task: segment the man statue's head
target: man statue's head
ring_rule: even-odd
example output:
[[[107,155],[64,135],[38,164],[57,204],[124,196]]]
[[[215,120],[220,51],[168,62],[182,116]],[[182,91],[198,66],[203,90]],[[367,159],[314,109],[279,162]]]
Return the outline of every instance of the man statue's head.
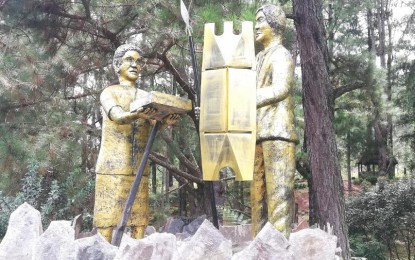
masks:
[[[286,18],[285,14],[280,6],[270,4],[266,4],[259,8],[256,12],[256,23],[255,27],[256,33],[256,41],[263,43],[268,40],[269,37],[282,36],[285,30],[286,24]]]
[[[113,65],[114,69],[119,77],[120,82],[123,81],[134,82],[138,79],[139,73],[141,69],[140,63],[141,59],[141,53],[135,45],[125,44],[118,47],[114,54],[113,61]]]

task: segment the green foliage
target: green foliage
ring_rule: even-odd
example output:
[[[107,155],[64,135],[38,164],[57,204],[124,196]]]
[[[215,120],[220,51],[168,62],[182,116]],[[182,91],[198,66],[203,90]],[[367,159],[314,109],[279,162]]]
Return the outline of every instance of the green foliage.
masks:
[[[64,208],[59,208],[59,203],[61,200],[61,191],[57,182],[57,180],[53,180],[46,200],[44,204],[42,205],[41,206],[42,220],[45,226],[49,223],[51,218],[50,217],[53,213],[55,210],[59,212],[59,211],[63,211],[66,209]]]
[[[169,206],[167,207],[164,206],[165,200],[165,195],[161,193],[157,193],[157,194],[150,193],[149,200],[149,204],[151,209],[153,209],[150,216],[150,224],[156,227],[157,228],[163,225],[171,214],[171,209]]]
[[[8,219],[13,211],[25,201],[35,208],[40,211],[44,227],[46,228],[52,220],[65,219],[70,220],[82,212],[89,223],[83,226],[89,230],[92,228],[90,218],[92,210],[92,206],[90,202],[94,187],[94,181],[90,180],[85,182],[77,171],[70,173],[60,181],[56,179],[52,180],[51,183],[47,182],[45,177],[40,176],[38,163],[34,161],[29,166],[24,176],[21,181],[20,189],[15,196],[6,196],[0,191],[0,210],[3,214],[0,214],[0,238],[3,237],[7,229]],[[83,188],[78,188],[80,183]]]
[[[377,176],[368,176],[364,179],[367,180],[371,185],[375,185],[376,184],[378,180]]]
[[[365,237],[361,235],[351,235],[349,238],[350,243],[350,247],[353,249],[352,254],[352,255],[357,256],[364,257],[368,259],[385,260],[387,259],[383,253],[387,250],[386,249],[385,245],[376,240],[373,236]]]
[[[372,184],[368,181],[364,179],[360,179],[361,181],[360,186],[361,184],[361,191],[364,192],[368,192],[373,188]]]
[[[179,215],[179,199],[180,201],[178,190],[173,191],[175,192],[169,192],[167,197],[165,193],[160,192],[155,194],[150,192],[149,200],[149,204],[151,209],[150,216],[150,225],[154,226],[157,229],[165,224],[167,219],[172,216],[176,218],[179,218],[187,224],[194,220],[197,216],[192,214],[192,212],[186,216],[185,214]],[[175,189],[175,183],[171,189]]]
[[[414,178],[379,185],[378,189],[374,191],[368,191],[349,199],[347,203],[346,217],[349,228],[349,236],[355,240],[351,244],[352,248],[357,256],[368,256],[359,254],[362,253],[373,255],[384,255],[387,249],[391,259],[397,254],[401,257],[408,257],[411,252],[398,253],[402,243],[408,249],[414,251],[413,244],[415,240],[415,218],[413,217],[415,213],[415,205],[413,201],[415,194]],[[371,259],[382,259],[380,258],[368,258]]]
[[[218,214],[222,214],[223,221],[223,225],[238,225],[245,224],[250,222],[250,220],[244,213],[237,210],[232,209],[225,207],[221,210],[220,210]]]
[[[352,179],[353,184],[359,185],[360,184],[363,182],[363,179],[359,178],[356,178]]]
[[[199,20],[201,24],[204,24],[208,22],[217,22],[222,21],[223,17],[223,13],[222,8],[220,5],[216,4],[208,4],[203,6],[197,11],[198,15],[197,16],[201,19]]]
[[[361,159],[372,159],[377,160],[380,144],[386,143],[386,139],[382,141],[376,140],[374,129],[377,127],[387,125],[386,111],[391,111],[390,104],[386,99],[383,93],[386,85],[386,75],[385,70],[376,66],[374,55],[365,51],[363,54],[355,55],[336,55],[333,59],[332,80],[336,86],[335,91],[350,86],[357,89],[353,91],[347,92],[336,99],[335,116],[334,121],[339,152],[343,160],[340,162],[345,169],[347,154],[348,152],[352,161],[358,161]],[[369,181],[375,182],[373,178]]]
[[[303,182],[295,182],[294,184],[294,188],[297,189],[303,189],[308,188],[308,187],[307,183],[302,181]]]
[[[233,178],[235,175],[231,168],[226,167],[222,169],[220,173],[221,179],[225,179],[220,184],[220,190],[224,197],[224,201],[219,206],[218,215],[221,216],[224,224],[238,225],[241,224],[249,223],[251,215],[250,208],[250,202],[249,198],[250,194],[250,183],[248,182],[235,181]]]
[[[1,210],[0,219],[0,238],[3,238],[7,230],[10,214],[20,205],[25,201],[23,199],[20,193],[18,197],[13,197],[5,196],[0,190],[0,212]]]
[[[402,97],[395,101],[395,105],[402,109],[402,112],[398,114],[397,123],[399,129],[401,129],[400,134],[399,140],[403,142],[403,147],[407,148],[401,150],[403,156],[402,160],[408,168],[410,172],[414,172],[415,168],[415,159],[413,155],[415,154],[415,84],[415,61],[410,62],[403,62],[396,70],[396,74],[399,75],[396,79],[400,87],[398,93],[398,95]]]
[[[41,195],[42,191],[41,183],[42,181],[42,177],[39,177],[37,171],[38,167],[36,164],[32,163],[28,168],[27,172],[22,180],[23,184],[22,185],[22,192],[21,190],[23,200],[28,203],[34,207],[38,207],[39,199]]]

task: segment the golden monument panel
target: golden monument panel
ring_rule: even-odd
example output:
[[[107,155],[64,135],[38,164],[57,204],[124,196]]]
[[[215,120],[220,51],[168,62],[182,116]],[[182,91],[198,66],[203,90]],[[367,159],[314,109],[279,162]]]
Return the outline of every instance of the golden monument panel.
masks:
[[[202,71],[226,67],[243,68],[251,69],[253,67],[253,63],[255,59],[255,53],[253,33],[253,22],[245,21],[241,23],[242,30],[239,35],[234,35],[233,22],[224,22],[224,31],[222,35],[215,35],[215,24],[211,23],[205,24],[204,33],[204,46],[202,66]]]
[[[256,125],[256,74],[253,66],[255,57],[253,31],[253,22],[242,22],[241,34],[235,36],[232,22],[224,22],[224,34],[219,36],[215,35],[215,24],[205,24],[203,61],[202,66],[200,132],[201,151],[203,176],[204,180],[219,180],[219,171],[226,166],[232,168],[236,175],[236,180],[252,180],[254,155],[255,155]]]
[[[256,74],[254,70],[238,69],[228,68],[228,93],[230,93],[228,97],[228,131],[233,132],[254,132],[256,123],[256,88],[248,86],[256,86]]]
[[[204,174],[203,179],[209,181],[219,180],[219,171],[226,166],[232,168],[236,176],[236,180],[242,180],[247,181],[252,180],[252,175],[254,167],[254,153],[249,153],[250,149],[252,149],[252,143],[255,143],[255,136],[250,133],[205,133],[201,139],[201,151],[204,156],[203,159],[202,169]]]
[[[202,72],[201,83],[201,104],[200,108],[202,112],[203,111],[200,115],[200,127],[199,125],[200,132],[227,132],[227,112],[226,114],[228,103],[228,93],[226,81],[227,81],[227,69],[220,69],[218,70],[211,70]]]

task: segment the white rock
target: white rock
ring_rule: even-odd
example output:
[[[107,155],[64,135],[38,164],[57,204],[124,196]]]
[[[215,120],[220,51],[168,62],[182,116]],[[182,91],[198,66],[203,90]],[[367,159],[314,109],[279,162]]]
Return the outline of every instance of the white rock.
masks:
[[[206,260],[204,259],[212,260],[216,260],[231,259],[232,255],[232,243],[228,240],[207,220],[205,220],[195,233],[193,237],[188,240],[183,241],[178,249],[177,253],[173,257],[174,260]]]
[[[206,219],[206,215],[201,215],[203,216],[200,216],[187,225],[183,227],[182,233],[186,233],[190,235],[194,235],[197,231],[198,229]]]
[[[72,226],[70,221],[52,221],[49,226],[47,230],[43,233],[37,241],[34,248],[33,255],[33,260],[57,260],[60,254],[61,247],[74,241],[75,232]]]
[[[117,260],[133,260],[137,259],[144,260],[165,260],[172,259],[173,255],[177,250],[176,245],[176,238],[173,234],[165,233],[155,233],[147,237],[139,240],[131,239],[125,240],[121,245],[117,254],[115,258]],[[139,258],[136,257],[139,256]]]
[[[105,239],[105,238],[99,233],[91,237],[88,237],[76,240],[61,247],[59,259],[60,260],[113,260],[117,252],[117,247],[110,244]]]
[[[233,255],[232,259],[235,260],[243,259],[246,260],[288,260],[295,259],[292,254],[289,250],[289,244],[287,240],[282,233],[278,231],[268,222],[258,234],[255,238],[253,242],[249,244],[246,248],[239,252]]]
[[[145,229],[145,235],[146,237],[157,232],[154,226],[147,226]]]
[[[162,230],[164,232],[174,234],[182,232],[182,230],[185,224],[181,219],[175,219],[171,217],[169,217],[166,222]]]
[[[336,259],[336,255],[337,236],[331,235],[320,229],[305,229],[291,234],[289,239],[291,246],[290,250],[295,255],[295,259],[302,260],[331,260]]]
[[[0,259],[15,260],[22,260],[31,259],[33,248],[37,240],[43,231],[41,221],[41,213],[25,202],[20,206],[11,214],[7,231],[0,245]]]
[[[232,242],[232,250],[234,254],[239,252],[243,250],[245,248],[252,242],[251,235],[251,224],[244,224],[242,225],[225,226],[221,226],[220,225],[219,230],[224,236],[224,237]]]

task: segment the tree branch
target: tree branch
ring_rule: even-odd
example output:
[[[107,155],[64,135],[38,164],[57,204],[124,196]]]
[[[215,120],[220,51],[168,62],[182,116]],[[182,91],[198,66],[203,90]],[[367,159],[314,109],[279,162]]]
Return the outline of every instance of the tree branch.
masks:
[[[41,100],[29,101],[24,102],[16,104],[5,105],[0,107],[0,111],[2,112],[6,112],[10,110],[15,109],[22,108],[35,105],[42,103],[48,102],[52,100],[48,98],[48,99]]]
[[[0,0],[0,11],[3,9],[9,0]]]
[[[302,177],[308,180],[312,179],[311,178],[311,171],[308,160],[304,158],[297,158],[296,163],[296,169],[300,174]]]
[[[187,94],[189,99],[194,103],[196,93],[194,89],[187,83],[185,79],[181,74],[176,68],[168,57],[167,52],[176,44],[176,40],[172,36],[171,38],[163,41],[162,45],[164,45],[163,52],[162,50],[161,54],[155,51],[152,53],[147,54],[146,58],[154,58],[159,60],[163,62],[163,65],[166,70],[170,72],[174,79]],[[193,109],[189,114],[198,129],[198,125],[194,111]],[[159,49],[158,47],[154,49]]]
[[[173,150],[175,155],[179,160],[185,166],[192,172],[198,175],[199,177],[202,176],[202,175],[198,167],[191,162],[182,152],[173,145],[175,143],[173,139],[168,135],[164,132],[163,132],[161,136],[168,146],[169,148]]]
[[[89,93],[85,93],[72,96],[65,97],[62,99],[67,100],[73,100],[89,96],[96,95],[101,92],[87,92]]]
[[[138,13],[137,13],[133,15],[132,15],[130,19],[126,20],[126,18],[122,26],[120,26],[118,30],[117,30],[115,34],[117,34],[117,35],[125,30],[128,25],[137,17],[138,17]],[[143,27],[142,29],[141,27],[139,31],[142,31]],[[146,29],[148,28],[144,26],[145,30]],[[135,32],[136,35],[139,32]]]
[[[195,102],[195,98],[196,94],[194,89],[187,83],[186,82],[168,58],[167,55],[163,55],[159,57],[163,62],[165,67],[173,76],[175,80],[187,94],[189,99],[192,100],[193,105]],[[193,121],[197,127],[198,129],[198,124],[196,118],[196,116],[193,109],[189,114]]]
[[[35,6],[35,9],[39,11],[43,12],[47,14],[50,14],[66,18],[77,20],[87,20],[87,17],[85,16],[74,15],[64,12],[61,11],[57,5],[52,2],[47,2],[41,5],[39,4]]]
[[[171,164],[167,162],[166,158],[156,153],[152,152],[149,156],[149,159],[155,163],[167,169],[172,173],[186,179],[196,183],[201,184],[203,183],[203,179],[196,177],[177,168]]]
[[[156,52],[152,53],[147,56],[150,58],[156,58],[162,61],[164,66],[172,75],[174,79],[182,88],[188,95],[189,99],[194,100],[195,98],[195,92],[186,81],[167,56],[167,51],[173,47],[176,43],[175,39],[171,38],[170,39],[163,41],[164,49],[160,54]]]
[[[181,189],[188,184],[190,183],[186,182],[184,183],[180,186],[172,190],[170,190],[164,194],[162,195],[167,196],[169,194]]]
[[[343,95],[347,93],[364,87],[364,82],[359,80],[358,80],[351,83],[338,87],[333,89],[333,95],[334,99],[336,99]]]
[[[85,11],[85,15],[87,19],[91,19],[90,4],[90,0],[82,0],[82,3],[84,7]]]
[[[291,19],[295,21],[299,18],[298,17],[292,14],[286,14],[286,18],[289,19]]]
[[[50,98],[46,98],[41,100],[36,100],[21,102],[16,102],[7,104],[0,107],[0,111],[4,113],[10,110],[15,109],[23,108],[36,105],[39,104],[49,102],[53,99]],[[65,97],[64,97],[61,99],[68,100],[73,100],[89,96],[95,95],[98,93],[92,92],[88,92],[90,93],[86,93],[73,96]]]

